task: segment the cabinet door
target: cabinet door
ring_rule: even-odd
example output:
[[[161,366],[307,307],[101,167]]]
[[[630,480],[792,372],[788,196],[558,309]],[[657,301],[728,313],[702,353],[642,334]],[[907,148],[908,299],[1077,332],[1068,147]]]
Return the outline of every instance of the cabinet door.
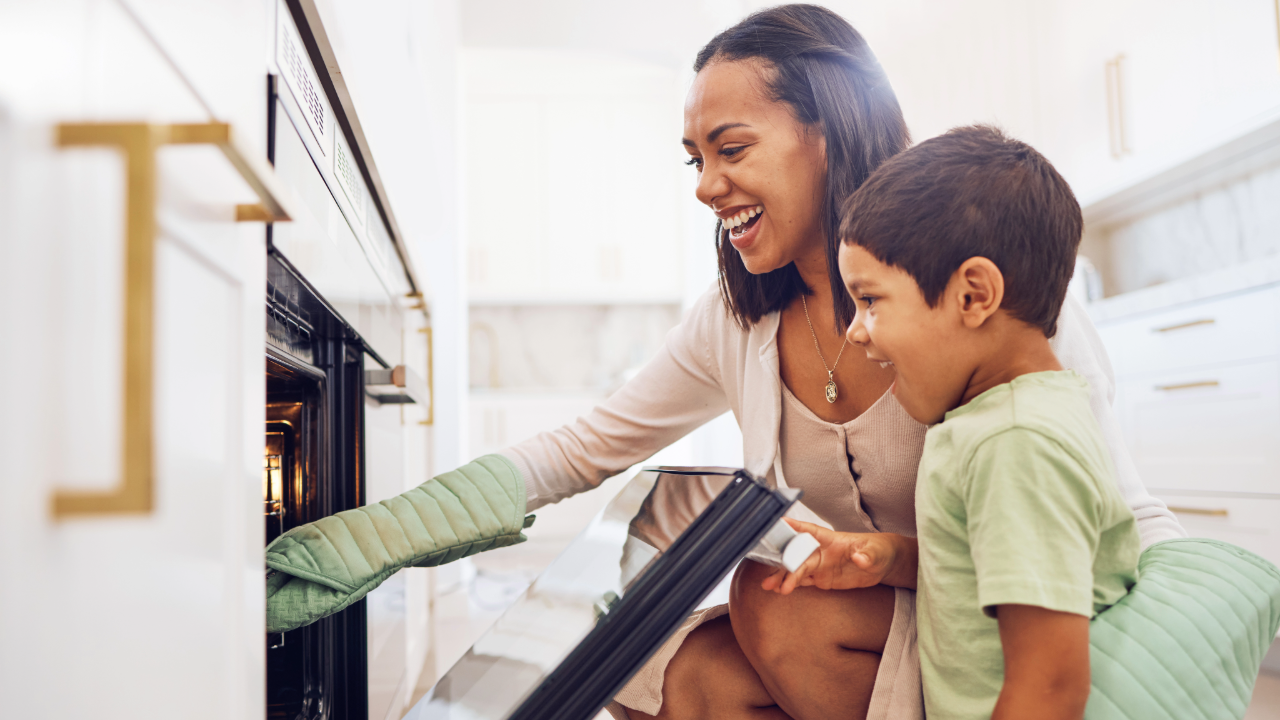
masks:
[[[1128,149],[1139,171],[1158,163],[1174,161],[1206,142],[1218,143],[1230,136],[1233,128],[1280,104],[1280,53],[1277,48],[1277,10],[1272,0],[1232,0],[1228,2],[1135,0],[1116,7],[1123,30],[1115,45],[1124,56],[1122,83]]]
[[[1200,0],[1127,0],[1109,3],[1085,1],[1081,3],[1054,3],[1038,31],[1044,40],[1037,61],[1040,68],[1040,107],[1046,139],[1044,148],[1086,205],[1207,151],[1271,119],[1280,104],[1280,49],[1277,45],[1277,10],[1272,0],[1233,0],[1217,3]]]
[[[1211,491],[1241,493],[1280,493],[1280,448],[1275,441],[1280,435],[1280,361],[1273,359],[1122,379],[1117,386],[1117,408],[1128,445],[1145,484],[1155,492]]]
[[[1037,111],[1039,128],[1037,146],[1066,178],[1081,201],[1109,182],[1116,164],[1110,153],[1106,77],[1106,62],[1117,53],[1111,16],[1117,3],[1100,0],[1082,0],[1074,3],[1057,2],[1040,5],[1040,13],[1033,31],[1037,38],[1035,54]]]
[[[57,489],[109,490],[122,480],[123,404],[124,350],[124,280],[125,169],[118,153],[109,149],[54,147],[54,126],[60,122],[208,122],[210,115],[121,4],[104,0],[50,0],[39,3],[7,3],[0,12],[0,63],[23,71],[0,73],[0,288],[0,334],[5,338],[0,369],[0,453],[6,500],[0,504],[0,690],[7,716],[26,718],[259,718],[263,705],[262,427],[263,421],[263,226],[234,223],[236,203],[254,199],[223,156],[211,147],[170,147],[159,150],[155,211],[151,469],[153,506],[148,512],[53,517],[50,502]],[[262,87],[259,75],[239,79]]]
[[[466,87],[467,234],[470,296],[473,301],[507,304],[546,303],[673,302],[681,299],[683,264],[681,206],[687,156],[680,147],[680,86],[675,73],[662,66],[536,51],[478,50],[468,53],[463,71]]]
[[[1280,494],[1268,497],[1216,495],[1178,495],[1161,493],[1158,497],[1167,504],[1191,537],[1203,537],[1231,543],[1257,554],[1273,563],[1280,563]]]

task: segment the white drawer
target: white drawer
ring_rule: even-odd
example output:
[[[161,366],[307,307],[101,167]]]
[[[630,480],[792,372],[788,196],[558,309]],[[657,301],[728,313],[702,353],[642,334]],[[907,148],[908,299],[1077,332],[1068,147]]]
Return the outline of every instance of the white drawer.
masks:
[[[1118,381],[1116,408],[1127,444],[1146,486],[1154,491],[1208,491],[1280,494],[1280,359],[1214,367]]]
[[[1280,354],[1280,286],[1198,303],[1147,315],[1102,324],[1098,328],[1111,359],[1117,377],[1195,367],[1215,363],[1236,361]]]
[[[1209,538],[1228,542],[1255,553],[1280,566],[1280,498],[1186,496],[1157,494],[1174,512],[1190,536]]]

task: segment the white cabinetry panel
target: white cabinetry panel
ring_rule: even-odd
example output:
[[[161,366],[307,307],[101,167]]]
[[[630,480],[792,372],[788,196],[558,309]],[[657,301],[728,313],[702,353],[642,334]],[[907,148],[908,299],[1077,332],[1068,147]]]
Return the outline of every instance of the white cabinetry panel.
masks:
[[[688,157],[680,145],[681,87],[678,74],[666,67],[599,56],[528,50],[476,50],[464,56],[466,193],[469,292],[472,302],[503,304],[542,303],[679,302],[682,291],[684,228],[680,215],[691,169],[681,165]],[[709,212],[705,243],[710,243],[712,218]]]
[[[0,62],[23,71],[0,74],[0,196],[0,334],[7,339],[0,367],[0,453],[5,500],[0,509],[0,691],[6,717],[129,719],[260,717],[264,703],[261,486],[262,360],[263,228],[234,223],[234,204],[252,196],[215,150],[170,148],[160,149],[155,249],[153,509],[147,513],[53,518],[50,501],[56,488],[108,489],[120,481],[123,259],[123,164],[110,149],[57,149],[53,129],[58,122],[206,122],[211,119],[135,20],[114,1],[53,0],[7,4],[0,28]],[[265,26],[238,15],[239,30],[258,41],[252,77],[239,76],[235,63],[224,69],[223,88],[246,82],[259,97]],[[160,21],[149,30],[171,46],[182,40]],[[209,14],[224,11],[203,2]]]
[[[1267,498],[1254,497],[1208,496],[1192,496],[1160,493],[1156,496],[1165,502],[1175,513],[1190,536],[1210,538],[1232,543],[1257,554],[1280,566],[1280,505],[1280,495]]]
[[[1095,2],[1086,0],[1047,4],[1038,31],[1043,39],[1036,55],[1042,138],[1040,147],[1065,175],[1085,208],[1273,121],[1280,106],[1280,50],[1277,46],[1277,10],[1272,0],[1234,0],[1224,3],[1207,3],[1199,0]]]
[[[1117,405],[1132,454],[1147,487],[1169,490],[1191,490],[1206,489],[1237,492],[1275,492],[1280,481],[1280,393],[1280,361],[1270,361],[1143,376],[1118,382]]]
[[[1280,355],[1280,287],[1273,288],[1189,304],[1173,309],[1108,323],[1098,328],[1109,352],[1116,375],[1123,378],[1133,374],[1159,372],[1219,363]]]

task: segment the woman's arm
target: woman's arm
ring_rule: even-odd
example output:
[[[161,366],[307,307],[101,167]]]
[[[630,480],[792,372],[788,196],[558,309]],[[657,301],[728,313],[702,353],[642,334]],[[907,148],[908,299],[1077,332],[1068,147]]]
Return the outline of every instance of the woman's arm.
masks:
[[[1109,358],[1101,339],[1082,305],[1068,292],[1058,322],[1058,331],[1050,344],[1064,368],[1075,370],[1089,382],[1091,390],[1091,408],[1099,424],[1113,460],[1116,481],[1122,496],[1136,515],[1143,548],[1165,539],[1186,537],[1186,532],[1164,503],[1148,493],[1128,451],[1112,406],[1115,392],[1115,381]]]
[[[730,408],[712,349],[731,328],[717,289],[711,289],[691,309],[681,324],[669,332],[661,352],[633,378],[602,404],[574,422],[552,431],[545,432],[500,452],[518,467],[525,481],[529,511],[595,487],[604,480],[643,460]]]

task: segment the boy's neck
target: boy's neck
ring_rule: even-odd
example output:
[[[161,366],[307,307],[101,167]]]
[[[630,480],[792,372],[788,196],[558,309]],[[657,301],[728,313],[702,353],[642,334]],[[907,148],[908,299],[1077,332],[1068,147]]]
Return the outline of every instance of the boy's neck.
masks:
[[[962,406],[986,391],[1024,375],[1039,372],[1064,370],[1046,338],[1040,329],[1025,324],[1002,313],[988,319],[996,322],[997,327],[987,328],[991,333],[986,339],[985,347],[970,375],[969,381],[957,407]]]

